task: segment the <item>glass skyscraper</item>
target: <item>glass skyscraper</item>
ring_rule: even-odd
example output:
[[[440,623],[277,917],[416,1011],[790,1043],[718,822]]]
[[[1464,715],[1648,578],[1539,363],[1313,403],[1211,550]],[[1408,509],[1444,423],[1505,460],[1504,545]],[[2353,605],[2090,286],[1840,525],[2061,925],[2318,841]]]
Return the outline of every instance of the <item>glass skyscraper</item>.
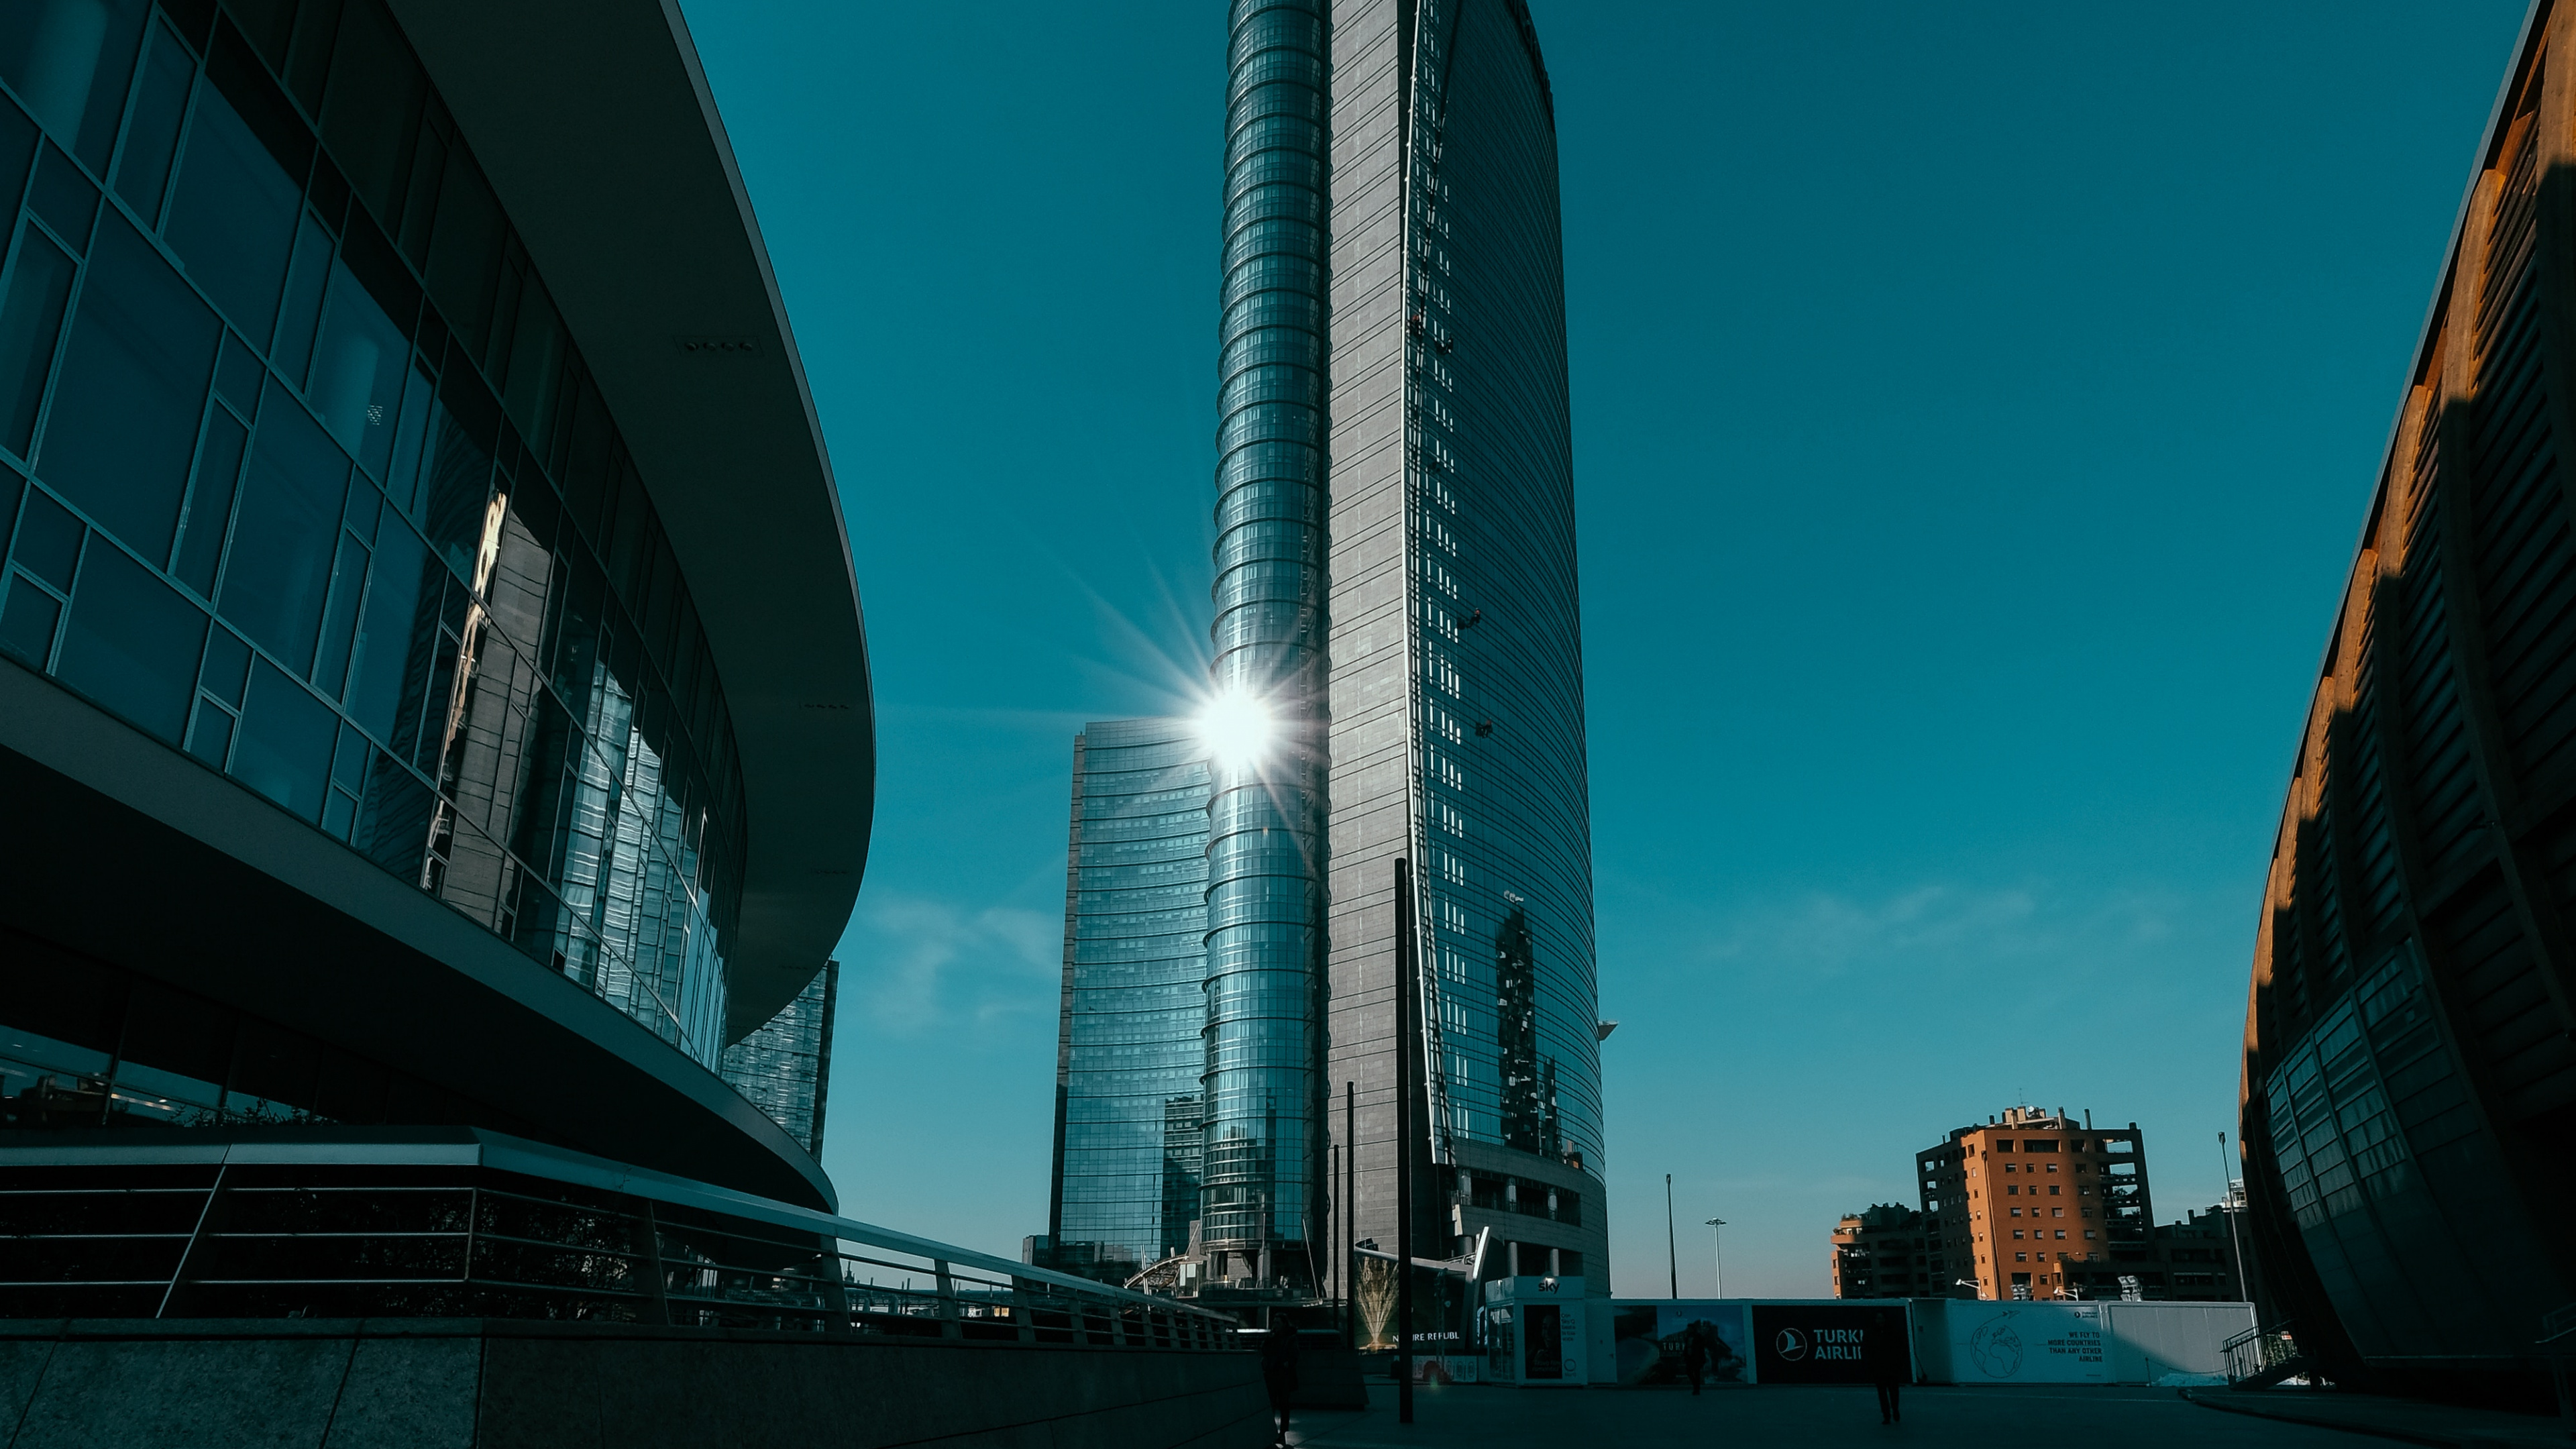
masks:
[[[10,801],[0,942],[0,1105],[15,1128],[470,1126],[509,1132],[738,1189],[828,1206],[818,1146],[825,964],[864,867],[874,770],[867,660],[837,497],[762,248],[683,32],[669,15],[520,6],[501,35],[463,8],[408,0],[21,0],[0,9],[0,551],[0,797]]]
[[[1356,1236],[1394,1242],[1398,1164],[1415,1172],[1416,1242],[1447,1250],[1454,1227],[1492,1227],[1507,1271],[1583,1275],[1592,1294],[1608,1292],[1590,842],[1554,105],[1534,25],[1520,0],[1343,0],[1333,6],[1331,582],[1331,1089],[1355,1082],[1358,1098]],[[1395,861],[1410,863],[1414,973],[1400,971]],[[1414,1140],[1397,1141],[1397,1083],[1415,1094]],[[1410,1034],[1398,1052],[1394,992],[1414,992]]]
[[[1607,1285],[1585,737],[1553,103],[1533,24],[1519,0],[1237,0],[1231,15],[1221,304],[1213,694],[1261,699],[1276,729],[1266,755],[1213,765],[1208,819],[1202,1238],[1210,1275],[1341,1286],[1336,1254],[1308,1263],[1339,1226],[1392,1247],[1398,1164],[1413,1172],[1421,1250],[1448,1252],[1455,1228],[1494,1227],[1507,1264]],[[1399,971],[1397,862],[1409,865],[1416,971]],[[1337,1204],[1325,1169],[1338,1145],[1355,1149],[1357,1201]],[[1343,1083],[1356,1088],[1357,1143],[1341,1143]],[[1398,1084],[1414,1096],[1414,1134],[1398,1142]],[[1412,993],[1411,1030],[1398,1051],[1397,992]]]
[[[1051,1265],[1120,1280],[1190,1247],[1192,1225],[1201,1217],[1204,1044],[1207,1021],[1205,950],[1209,785],[1206,751],[1189,720],[1152,719],[1092,723],[1076,738],[1069,839],[1053,1190],[1049,1230]]]

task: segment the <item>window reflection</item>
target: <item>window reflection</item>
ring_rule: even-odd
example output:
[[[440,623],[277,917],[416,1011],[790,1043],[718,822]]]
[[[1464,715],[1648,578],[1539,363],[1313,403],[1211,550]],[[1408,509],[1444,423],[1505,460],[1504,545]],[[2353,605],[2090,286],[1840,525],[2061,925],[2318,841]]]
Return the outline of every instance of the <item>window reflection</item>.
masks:
[[[712,1066],[724,1031],[724,949],[739,892],[741,784],[722,689],[677,561],[603,401],[536,271],[379,0],[337,4],[343,43],[281,85],[301,24],[274,7],[150,26],[141,0],[25,0],[0,12],[0,191],[51,227],[21,225],[0,273],[0,449],[34,464],[32,485],[1,469],[0,648],[237,779],[597,992]],[[139,1112],[260,1111],[198,1090],[224,1075],[147,1062],[125,1089]],[[38,164],[42,133],[67,149]]]

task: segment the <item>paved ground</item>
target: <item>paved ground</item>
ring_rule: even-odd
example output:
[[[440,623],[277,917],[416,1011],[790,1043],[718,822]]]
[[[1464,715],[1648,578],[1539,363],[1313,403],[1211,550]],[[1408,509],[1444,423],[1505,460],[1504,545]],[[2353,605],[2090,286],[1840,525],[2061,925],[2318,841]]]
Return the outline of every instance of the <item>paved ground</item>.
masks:
[[[1290,1442],[1325,1449],[1520,1449],[1645,1449],[1670,1444],[1705,1449],[1779,1445],[1802,1449],[1905,1445],[1989,1449],[1996,1445],[2081,1445],[2085,1449],[2366,1449],[2389,1442],[2339,1431],[2222,1412],[2188,1403],[2169,1388],[1907,1388],[1903,1424],[1881,1427],[1870,1388],[1780,1387],[1710,1391],[1695,1400],[1679,1390],[1524,1390],[1471,1386],[1428,1388],[1416,1393],[1416,1424],[1397,1424],[1392,1385],[1370,1384],[1372,1409],[1360,1412],[1300,1411]]]

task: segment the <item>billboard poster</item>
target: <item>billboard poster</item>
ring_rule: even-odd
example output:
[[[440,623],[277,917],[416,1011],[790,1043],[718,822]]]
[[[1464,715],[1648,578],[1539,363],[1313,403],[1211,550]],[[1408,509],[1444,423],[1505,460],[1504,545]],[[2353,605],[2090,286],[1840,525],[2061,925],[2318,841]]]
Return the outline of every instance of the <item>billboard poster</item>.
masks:
[[[1683,1353],[1691,1337],[1698,1337],[1707,1356],[1703,1383],[1750,1383],[1749,1324],[1744,1303],[1694,1300],[1615,1304],[1614,1343],[1617,1382],[1623,1385],[1684,1384]]]
[[[1901,1304],[1823,1303],[1755,1304],[1750,1307],[1755,1382],[1767,1384],[1855,1384],[1872,1382],[1878,1355],[1895,1355],[1910,1382],[1912,1375],[1906,1308]]]
[[[2111,1383],[2111,1370],[2106,1358],[2103,1305],[2090,1303],[1951,1301],[1945,1305],[1954,1378],[1958,1383]]]

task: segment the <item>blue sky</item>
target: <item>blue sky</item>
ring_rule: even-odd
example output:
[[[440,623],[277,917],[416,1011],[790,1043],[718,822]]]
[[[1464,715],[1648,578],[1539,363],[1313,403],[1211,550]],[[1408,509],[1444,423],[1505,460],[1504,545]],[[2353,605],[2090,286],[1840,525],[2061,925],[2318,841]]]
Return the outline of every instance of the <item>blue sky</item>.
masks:
[[[1725,1216],[1731,1293],[1821,1295],[1834,1219],[1877,1200],[1913,1201],[1911,1153],[2021,1100],[2143,1125],[2160,1218],[2217,1198],[2259,891],[2308,689],[2474,150],[2522,16],[2520,4],[1766,5],[1532,3],[1557,95],[1565,214],[1603,1015],[1625,1022],[1605,1052],[1613,1282],[1624,1295],[1663,1291],[1663,1173],[1686,1225]],[[826,1161],[851,1215],[998,1251],[1045,1224],[1069,739],[1083,721],[1171,711],[1205,656],[1225,6],[693,0],[685,7],[778,270],[842,487],[876,668],[881,787],[869,875],[848,934]],[[1682,1291],[1710,1291],[1708,1230],[1683,1235]]]

